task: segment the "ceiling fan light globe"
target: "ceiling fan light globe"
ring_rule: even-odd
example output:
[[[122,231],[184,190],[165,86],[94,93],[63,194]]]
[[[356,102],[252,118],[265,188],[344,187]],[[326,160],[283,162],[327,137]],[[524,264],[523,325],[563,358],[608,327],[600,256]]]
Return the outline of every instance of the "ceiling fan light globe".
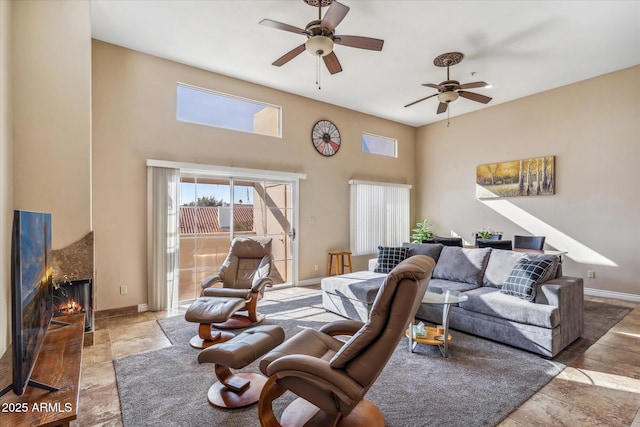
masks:
[[[458,97],[459,96],[457,92],[453,91],[446,91],[439,94],[438,95],[438,100],[443,103],[449,103],[455,101]]]
[[[319,35],[308,38],[308,39],[305,43],[305,47],[307,52],[314,56],[324,56],[328,55],[333,51],[334,43],[332,39],[325,36]]]

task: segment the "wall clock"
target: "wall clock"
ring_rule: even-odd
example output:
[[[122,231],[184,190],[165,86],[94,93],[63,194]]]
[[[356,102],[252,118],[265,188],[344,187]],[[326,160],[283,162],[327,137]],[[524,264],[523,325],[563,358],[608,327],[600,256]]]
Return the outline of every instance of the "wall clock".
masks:
[[[324,156],[329,157],[335,155],[340,148],[341,140],[340,134],[338,129],[330,120],[319,120],[313,127],[311,136],[313,145],[318,152]]]

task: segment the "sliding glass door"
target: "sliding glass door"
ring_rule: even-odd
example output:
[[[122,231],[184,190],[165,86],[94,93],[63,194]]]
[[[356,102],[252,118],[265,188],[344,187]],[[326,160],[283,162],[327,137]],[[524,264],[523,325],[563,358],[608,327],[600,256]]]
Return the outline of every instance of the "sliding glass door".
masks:
[[[229,250],[231,240],[237,236],[252,236],[272,238],[273,269],[271,276],[276,284],[289,284],[294,282],[295,205],[294,200],[296,181],[276,180],[258,176],[245,176],[241,178],[213,176],[207,171],[196,172],[182,172],[180,203],[180,301],[192,300],[200,295],[200,285],[207,276],[217,273]]]

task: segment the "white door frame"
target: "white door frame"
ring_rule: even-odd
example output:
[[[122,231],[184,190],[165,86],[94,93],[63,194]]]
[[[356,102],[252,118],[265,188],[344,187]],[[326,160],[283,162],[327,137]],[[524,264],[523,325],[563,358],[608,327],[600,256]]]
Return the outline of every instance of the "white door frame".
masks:
[[[292,204],[293,208],[292,223],[292,227],[296,235],[292,240],[291,248],[292,256],[292,273],[291,282],[293,286],[298,285],[299,255],[299,246],[297,237],[299,221],[299,179],[306,179],[307,175],[303,173],[296,173],[280,171],[254,169],[189,163],[147,159],[146,164],[148,166],[180,169],[181,175],[197,175],[203,177],[213,177],[233,179],[246,179],[276,181],[292,184]]]

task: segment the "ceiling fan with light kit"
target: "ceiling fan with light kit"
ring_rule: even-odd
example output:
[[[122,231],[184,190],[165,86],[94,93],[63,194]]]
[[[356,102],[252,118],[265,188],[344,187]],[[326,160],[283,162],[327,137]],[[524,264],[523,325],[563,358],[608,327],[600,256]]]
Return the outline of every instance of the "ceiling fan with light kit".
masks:
[[[435,66],[447,68],[447,79],[439,84],[427,83],[421,85],[433,88],[438,90],[438,93],[430,95],[405,105],[406,108],[433,97],[437,96],[439,103],[437,110],[437,114],[445,113],[448,109],[448,104],[456,100],[461,97],[474,101],[486,104],[492,100],[492,98],[481,94],[466,91],[465,89],[482,88],[487,88],[491,86],[488,83],[481,81],[463,84],[456,80],[450,80],[449,67],[457,64],[461,62],[464,56],[461,52],[450,52],[437,56],[433,62]]]
[[[318,19],[309,22],[304,29],[269,19],[260,20],[261,25],[306,36],[306,42],[286,53],[271,64],[280,67],[293,59],[306,50],[317,58],[318,70],[319,75],[320,60],[321,56],[330,74],[335,74],[342,71],[342,67],[333,49],[335,44],[367,50],[382,51],[384,40],[360,36],[344,35],[336,35],[335,30],[349,12],[350,8],[334,0],[302,0],[307,4],[318,8]],[[322,7],[329,6],[323,18],[322,16]]]

